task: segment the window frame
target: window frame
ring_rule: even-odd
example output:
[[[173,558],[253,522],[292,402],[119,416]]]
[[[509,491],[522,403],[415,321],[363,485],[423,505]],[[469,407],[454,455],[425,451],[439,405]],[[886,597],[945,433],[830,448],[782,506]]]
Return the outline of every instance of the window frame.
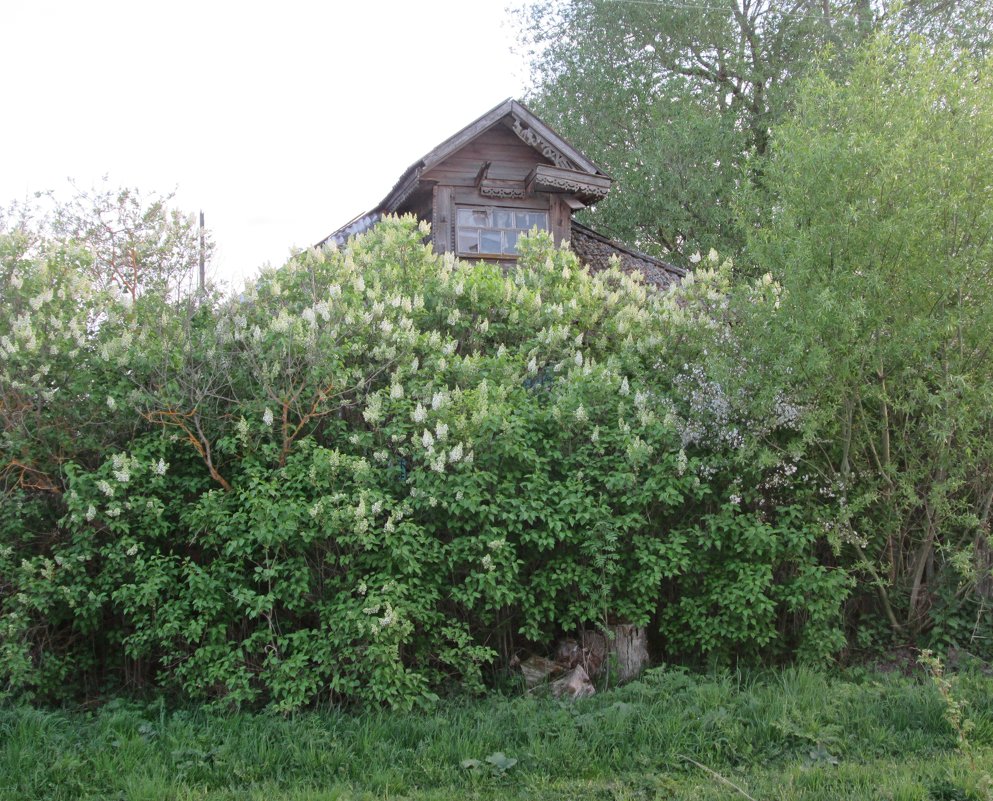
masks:
[[[550,231],[550,210],[546,208],[525,207],[519,206],[457,202],[454,209],[454,243],[456,255],[461,258],[496,259],[506,260],[518,258],[516,242],[520,236],[536,227],[540,230]],[[499,233],[501,240],[501,251],[485,251],[481,249],[477,252],[462,249],[462,231],[469,229],[477,231],[477,247],[482,247],[482,232]],[[487,224],[460,223],[461,211],[478,212],[485,212],[487,216]],[[517,223],[519,214],[530,215],[540,215],[543,219],[543,226],[533,222],[529,227],[519,227]],[[514,227],[499,226],[495,225],[494,215],[501,212],[513,215]],[[516,234],[512,252],[503,249],[507,247],[507,235],[510,233]]]

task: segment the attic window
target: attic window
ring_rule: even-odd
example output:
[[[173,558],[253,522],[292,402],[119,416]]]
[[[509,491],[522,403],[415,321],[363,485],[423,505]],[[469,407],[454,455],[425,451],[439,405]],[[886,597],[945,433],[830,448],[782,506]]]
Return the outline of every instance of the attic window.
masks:
[[[498,256],[516,256],[518,237],[536,227],[541,230],[548,230],[548,212],[498,207],[457,207],[457,250],[459,255]]]

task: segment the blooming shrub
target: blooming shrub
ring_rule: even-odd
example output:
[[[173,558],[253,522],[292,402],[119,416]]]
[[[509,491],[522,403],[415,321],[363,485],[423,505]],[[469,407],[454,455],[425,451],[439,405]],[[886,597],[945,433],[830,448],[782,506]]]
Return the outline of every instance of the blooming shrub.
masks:
[[[519,267],[461,263],[424,245],[425,228],[408,219],[388,219],[341,251],[306,252],[262,275],[236,299],[177,300],[151,290],[124,298],[102,291],[98,304],[73,291],[45,327],[51,338],[84,331],[64,371],[37,377],[48,355],[28,346],[17,308],[0,312],[0,331],[20,337],[4,355],[8,501],[0,515],[0,674],[11,689],[50,696],[111,681],[176,687],[188,696],[293,709],[320,699],[357,700],[403,707],[428,700],[450,680],[479,689],[484,667],[526,643],[609,622],[656,623],[669,655],[807,656],[821,660],[837,649],[846,574],[832,568],[823,526],[812,523],[823,502],[786,453],[798,413],[781,398],[767,404],[719,378],[735,347],[729,323],[727,267],[713,257],[677,289],[658,293],[616,269],[592,276],[543,233],[522,241]],[[31,306],[36,275],[52,269],[50,259],[4,260],[5,291]],[[38,449],[19,422],[28,413],[54,438]],[[759,281],[752,302],[774,302],[775,287]]]

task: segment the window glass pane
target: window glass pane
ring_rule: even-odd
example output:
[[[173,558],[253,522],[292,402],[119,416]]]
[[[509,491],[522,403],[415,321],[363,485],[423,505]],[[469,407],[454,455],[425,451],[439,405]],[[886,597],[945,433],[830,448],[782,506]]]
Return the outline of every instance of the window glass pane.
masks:
[[[541,212],[517,212],[516,217],[517,229],[528,230],[536,226],[540,229],[547,229],[546,214]]]
[[[476,253],[480,252],[478,242],[478,232],[474,229],[459,229],[458,234],[458,251],[464,253]]]
[[[541,230],[548,230],[548,213],[540,211],[518,211],[512,208],[502,207],[464,207],[457,207],[456,224],[456,238],[457,252],[464,254],[474,254],[498,256],[503,255],[515,256],[518,252],[518,242],[520,234],[537,227]]]
[[[480,252],[485,253],[492,253],[496,254],[501,253],[501,235],[499,231],[485,230],[480,230]]]
[[[547,214],[540,212],[517,212],[517,227],[527,231],[536,226],[540,229],[547,230]]]
[[[506,209],[493,209],[493,227],[507,229],[511,229],[515,227],[514,216],[514,212]]]
[[[490,225],[488,210],[484,208],[459,208],[457,211],[457,220],[459,225],[469,225],[483,227]]]

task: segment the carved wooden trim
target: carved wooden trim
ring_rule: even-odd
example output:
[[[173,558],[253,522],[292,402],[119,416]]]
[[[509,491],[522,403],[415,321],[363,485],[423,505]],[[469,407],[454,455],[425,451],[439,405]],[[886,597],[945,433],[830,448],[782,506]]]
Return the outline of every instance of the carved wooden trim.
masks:
[[[557,166],[566,169],[577,169],[574,164],[546,140],[530,127],[526,127],[524,123],[514,116],[512,129],[522,141],[537,150]]]
[[[481,195],[487,197],[501,199],[524,199],[527,195],[525,182],[505,179],[492,179],[487,176],[492,163],[488,161],[482,165],[475,179],[475,185]]]
[[[581,182],[562,178],[552,177],[544,177],[538,182],[541,188],[547,190],[558,190],[577,194],[594,196],[600,198],[606,197],[608,193],[606,189]]]
[[[497,183],[496,181],[482,181],[478,187],[480,194],[486,197],[501,199],[523,199],[527,197],[527,193],[524,185],[520,182]]]
[[[529,192],[538,191],[571,193],[585,199],[594,201],[606,197],[612,183],[610,179],[603,176],[596,176],[576,171],[542,165],[537,165],[525,181],[526,187]]]

